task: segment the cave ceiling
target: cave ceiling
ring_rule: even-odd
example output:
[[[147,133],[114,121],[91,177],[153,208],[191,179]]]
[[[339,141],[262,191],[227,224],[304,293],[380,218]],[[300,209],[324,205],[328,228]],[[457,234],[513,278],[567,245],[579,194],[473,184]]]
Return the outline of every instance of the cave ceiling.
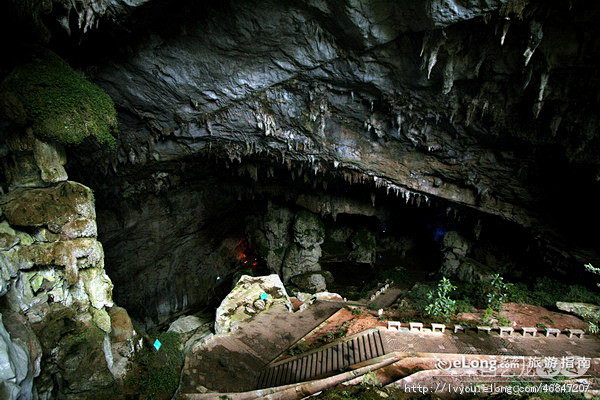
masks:
[[[64,2],[22,2],[10,1],[32,41],[44,42],[102,86],[113,99],[119,112],[119,147],[114,153],[95,148],[87,152],[73,151],[75,165],[100,187],[140,179],[183,160],[211,154],[233,163],[251,159],[267,165],[284,163],[316,171],[339,171],[340,176],[355,176],[404,199],[440,199],[471,210],[503,218],[529,229],[557,253],[583,261],[597,259],[597,244],[585,234],[596,222],[600,172],[598,124],[600,35],[597,23],[600,7],[584,1],[364,0],[240,1],[76,0],[66,7]]]

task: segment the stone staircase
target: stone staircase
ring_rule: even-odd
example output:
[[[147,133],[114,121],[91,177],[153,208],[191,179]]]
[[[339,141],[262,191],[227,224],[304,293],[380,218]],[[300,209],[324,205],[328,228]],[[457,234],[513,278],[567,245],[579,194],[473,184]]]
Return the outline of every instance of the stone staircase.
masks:
[[[325,346],[310,353],[278,362],[269,366],[262,371],[258,377],[257,388],[266,388],[311,380],[336,373],[349,367],[386,354],[380,330],[372,329],[350,337],[339,342]]]

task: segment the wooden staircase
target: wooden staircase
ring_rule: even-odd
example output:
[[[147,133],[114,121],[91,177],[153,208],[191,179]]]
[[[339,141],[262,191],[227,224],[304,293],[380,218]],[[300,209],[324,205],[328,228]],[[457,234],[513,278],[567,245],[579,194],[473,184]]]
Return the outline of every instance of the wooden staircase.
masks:
[[[282,361],[266,367],[259,375],[257,385],[258,389],[284,385],[311,380],[336,373],[356,364],[381,356],[386,353],[381,335],[378,330],[374,329],[347,338],[340,342],[326,346],[304,355]]]

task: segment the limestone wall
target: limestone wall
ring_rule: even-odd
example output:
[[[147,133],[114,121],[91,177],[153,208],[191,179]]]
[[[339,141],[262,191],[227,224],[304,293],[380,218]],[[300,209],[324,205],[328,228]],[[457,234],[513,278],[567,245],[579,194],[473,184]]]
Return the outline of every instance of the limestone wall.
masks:
[[[88,187],[68,180],[63,166],[66,161],[62,149],[34,138],[31,134],[13,136],[6,141],[10,153],[2,160],[9,190],[0,196],[0,377],[0,397],[9,399],[54,398],[74,399],[93,398],[98,391],[109,390],[118,378],[123,376],[127,358],[132,355],[135,345],[135,334],[132,328],[125,334],[118,328],[119,336],[111,335],[114,325],[127,325],[127,313],[114,321],[110,317],[116,315],[112,295],[113,284],[104,269],[104,253],[97,235],[93,192]]]

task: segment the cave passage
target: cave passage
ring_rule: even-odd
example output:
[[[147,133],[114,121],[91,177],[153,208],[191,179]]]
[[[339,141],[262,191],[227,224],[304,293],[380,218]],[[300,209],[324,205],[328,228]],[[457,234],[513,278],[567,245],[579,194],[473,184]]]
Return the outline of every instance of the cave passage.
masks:
[[[148,171],[138,179],[138,191],[125,198],[116,199],[108,192],[97,191],[100,235],[105,247],[108,273],[115,284],[114,295],[118,302],[125,305],[134,319],[148,327],[165,324],[182,314],[194,311],[212,314],[242,274],[256,276],[274,273],[280,276],[290,294],[331,291],[351,300],[365,299],[368,293],[387,280],[409,287],[418,282],[430,282],[440,275],[454,275],[460,280],[473,281],[496,271],[513,280],[527,280],[531,271],[550,273],[525,230],[506,221],[442,200],[417,201],[418,193],[407,199],[368,182],[325,171],[316,173],[305,164],[268,164],[252,159],[234,163],[219,158],[188,161],[182,168],[159,171]]]

